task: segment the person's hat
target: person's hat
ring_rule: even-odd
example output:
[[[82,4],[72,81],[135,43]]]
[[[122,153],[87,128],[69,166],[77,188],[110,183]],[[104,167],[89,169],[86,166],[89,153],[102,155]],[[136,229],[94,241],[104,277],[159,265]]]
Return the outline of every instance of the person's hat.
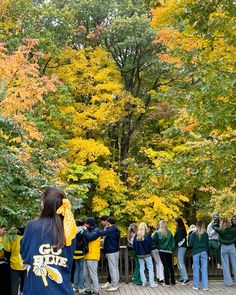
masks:
[[[95,225],[96,223],[94,218],[92,217],[88,217],[85,222],[85,224],[87,224],[91,226],[91,227]]]
[[[77,220],[77,223],[76,221],[77,226],[81,226],[84,225],[85,221],[85,218],[81,217]]]
[[[110,217],[107,219],[107,223],[108,222],[111,224],[115,224],[116,222],[114,218],[115,217]]]
[[[215,219],[220,219],[220,218],[219,214],[215,213],[215,215],[214,213],[212,217],[215,221]]]

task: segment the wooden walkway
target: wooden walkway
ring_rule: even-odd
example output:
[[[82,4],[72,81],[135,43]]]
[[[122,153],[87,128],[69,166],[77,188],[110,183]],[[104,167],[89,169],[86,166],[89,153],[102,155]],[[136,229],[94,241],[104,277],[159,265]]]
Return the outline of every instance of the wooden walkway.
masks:
[[[187,286],[181,286],[180,284],[176,284],[175,286],[166,287],[162,286],[158,286],[157,288],[153,289],[149,287],[136,286],[131,283],[129,284],[121,284],[119,290],[120,291],[112,292],[107,292],[103,289],[101,293],[103,295],[110,295],[108,294],[115,295],[157,295],[196,295],[201,294],[210,295],[214,294],[215,295],[236,295],[236,285],[233,286],[235,287],[227,287],[225,286],[223,281],[210,281],[209,285],[209,289],[208,291],[204,291],[201,289],[197,290],[193,290],[192,287],[192,282]]]

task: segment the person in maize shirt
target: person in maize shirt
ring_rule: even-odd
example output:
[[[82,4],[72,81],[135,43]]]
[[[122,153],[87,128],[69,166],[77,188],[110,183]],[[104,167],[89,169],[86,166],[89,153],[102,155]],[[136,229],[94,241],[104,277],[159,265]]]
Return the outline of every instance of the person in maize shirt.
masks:
[[[20,227],[22,228],[17,228],[17,232],[16,239],[9,241],[4,248],[5,254],[6,257],[9,262],[10,268],[11,288],[11,295],[18,295],[18,290],[20,285],[20,291],[23,292],[24,281],[26,273],[26,271],[23,266],[23,262],[20,253],[20,242],[23,236],[24,231],[25,227]]]

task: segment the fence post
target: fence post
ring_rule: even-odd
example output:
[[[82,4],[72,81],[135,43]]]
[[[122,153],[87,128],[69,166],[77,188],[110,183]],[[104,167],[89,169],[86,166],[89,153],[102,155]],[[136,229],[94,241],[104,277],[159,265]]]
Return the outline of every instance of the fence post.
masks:
[[[128,249],[129,248],[125,247],[125,283],[128,284],[129,282],[129,269],[128,254]]]

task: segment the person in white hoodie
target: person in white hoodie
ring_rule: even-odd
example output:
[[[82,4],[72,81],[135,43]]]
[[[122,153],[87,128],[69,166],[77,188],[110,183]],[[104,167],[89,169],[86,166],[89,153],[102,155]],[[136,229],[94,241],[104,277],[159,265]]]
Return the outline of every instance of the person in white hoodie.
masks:
[[[209,237],[209,243],[211,254],[215,249],[216,253],[217,263],[217,268],[219,269],[223,268],[221,266],[221,253],[220,255],[221,249],[219,239],[219,234],[213,229],[212,225],[215,224],[219,224],[220,222],[220,218],[219,214],[215,213],[212,217],[212,220],[207,227],[207,233]]]

